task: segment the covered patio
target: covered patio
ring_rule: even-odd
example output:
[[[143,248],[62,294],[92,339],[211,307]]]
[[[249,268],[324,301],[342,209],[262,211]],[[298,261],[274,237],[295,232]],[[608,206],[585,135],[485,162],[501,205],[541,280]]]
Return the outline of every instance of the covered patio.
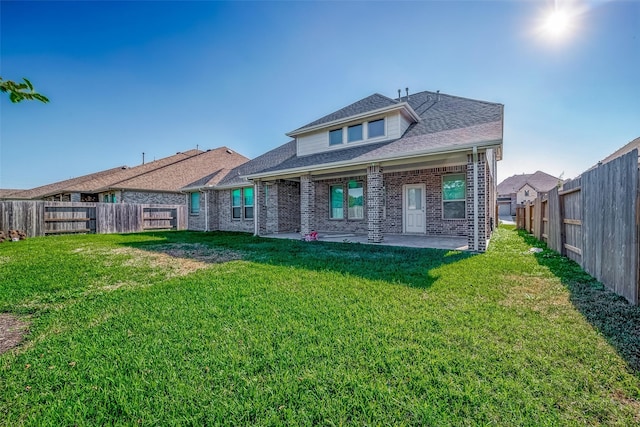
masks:
[[[318,233],[318,241],[345,243],[358,243],[385,246],[393,246],[417,248],[426,248],[452,250],[468,250],[468,239],[465,237],[447,236],[433,236],[417,235],[395,234],[385,234],[383,242],[379,243],[369,243],[367,233]],[[303,236],[299,233],[264,234],[260,237],[298,240],[302,240]]]

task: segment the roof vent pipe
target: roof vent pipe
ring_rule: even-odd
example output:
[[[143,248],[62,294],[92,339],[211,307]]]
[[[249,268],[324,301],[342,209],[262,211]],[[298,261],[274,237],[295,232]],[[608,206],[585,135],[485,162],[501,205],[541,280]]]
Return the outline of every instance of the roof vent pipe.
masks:
[[[409,88],[407,87],[405,88],[407,101],[409,101]]]
[[[398,89],[398,100],[402,99],[401,98],[401,89]]]
[[[440,90],[437,90],[436,95],[437,93],[436,101],[440,101]]]

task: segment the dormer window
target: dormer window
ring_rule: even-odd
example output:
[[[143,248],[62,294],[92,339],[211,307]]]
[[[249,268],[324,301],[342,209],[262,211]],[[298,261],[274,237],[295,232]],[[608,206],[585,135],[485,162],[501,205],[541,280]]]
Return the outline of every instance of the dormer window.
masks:
[[[348,142],[362,141],[363,137],[363,127],[362,123],[357,125],[349,126],[348,129]]]
[[[374,121],[368,122],[368,138],[373,138],[377,137],[384,136],[385,132],[384,125],[384,119],[380,119]]]
[[[329,132],[329,145],[338,145],[343,143],[343,130],[341,127],[340,129],[336,129]]]

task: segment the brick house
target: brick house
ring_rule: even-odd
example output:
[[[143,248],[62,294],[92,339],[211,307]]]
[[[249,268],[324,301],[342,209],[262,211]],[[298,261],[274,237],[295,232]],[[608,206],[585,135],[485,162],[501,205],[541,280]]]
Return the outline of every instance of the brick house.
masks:
[[[196,186],[211,186],[217,184],[235,166],[247,162],[247,158],[225,147],[221,147],[211,150],[190,150],[132,167],[122,166],[26,190],[16,190],[6,194],[3,198],[14,200],[38,200],[82,202],[133,203],[158,204],[189,204],[193,210],[197,210],[200,195],[190,193],[184,189]]]
[[[234,169],[213,188],[208,189],[208,230],[233,230],[252,231],[257,235],[298,232],[304,235],[314,231],[360,233],[367,234],[369,243],[381,243],[386,234],[405,234],[467,237],[469,250],[485,251],[493,228],[496,199],[496,166],[502,155],[503,131],[503,105],[432,92],[410,93],[394,99],[378,94],[369,96],[288,133],[292,140],[269,152]]]
[[[540,193],[545,193],[562,183],[562,179],[548,174],[541,171],[537,171],[532,174],[526,174],[514,175],[507,178],[498,184],[497,190],[498,196],[498,211],[500,216],[514,216],[516,213],[516,206],[536,199]]]

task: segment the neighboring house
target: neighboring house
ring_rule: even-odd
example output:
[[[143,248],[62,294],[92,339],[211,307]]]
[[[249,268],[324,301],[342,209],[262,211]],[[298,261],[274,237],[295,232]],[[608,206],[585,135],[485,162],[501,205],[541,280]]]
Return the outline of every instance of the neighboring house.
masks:
[[[607,163],[621,156],[630,152],[634,149],[638,149],[640,153],[640,136],[625,145],[616,151],[599,162],[598,165]],[[596,165],[589,169],[590,170],[598,166]],[[639,164],[640,162],[640,156],[639,158]]]
[[[133,167],[123,166],[50,184],[32,189],[13,192],[7,198],[13,199],[69,201],[78,202],[136,203],[161,204],[189,204],[191,213],[197,217],[199,212],[199,194],[194,194],[182,188],[190,188],[198,185],[205,186],[215,185],[233,168],[249,160],[245,157],[225,147],[205,151],[191,150]],[[199,218],[192,219],[197,222]]]
[[[547,174],[541,171],[537,171],[531,174],[514,175],[502,181],[497,187],[498,197],[498,212],[500,216],[512,216],[516,214],[516,206],[536,199],[539,193],[546,193],[563,182],[560,178]]]
[[[11,199],[13,194],[20,192],[24,190],[14,189],[0,189],[0,201],[4,200],[8,200]]]
[[[257,235],[298,232],[304,235],[313,231],[328,232],[367,233],[369,242],[380,243],[386,234],[411,234],[437,236],[461,236],[467,238],[470,250],[485,251],[495,222],[496,190],[495,178],[497,162],[502,156],[503,132],[503,105],[431,92],[422,92],[394,99],[378,94],[372,95],[288,133],[293,140],[236,168],[209,191],[208,230],[251,230]]]

